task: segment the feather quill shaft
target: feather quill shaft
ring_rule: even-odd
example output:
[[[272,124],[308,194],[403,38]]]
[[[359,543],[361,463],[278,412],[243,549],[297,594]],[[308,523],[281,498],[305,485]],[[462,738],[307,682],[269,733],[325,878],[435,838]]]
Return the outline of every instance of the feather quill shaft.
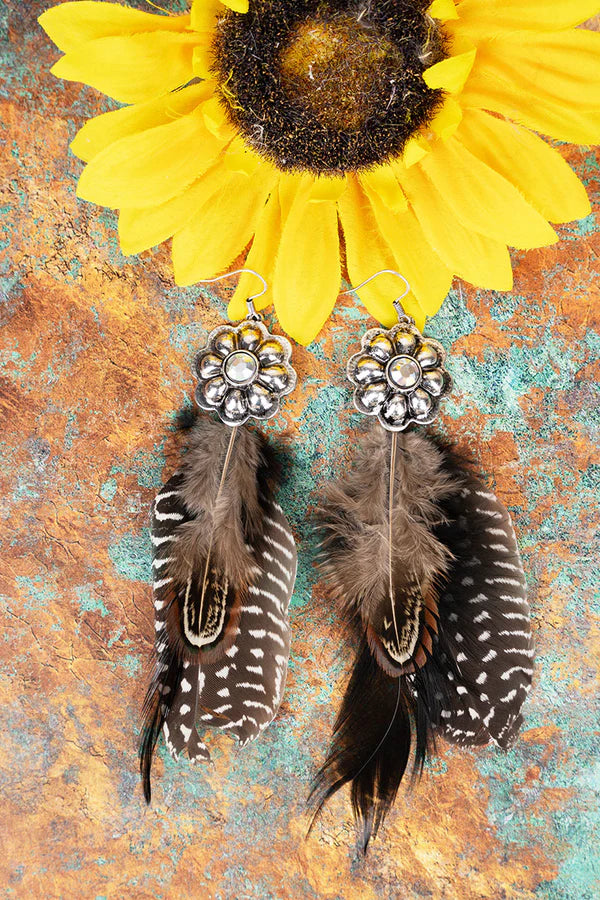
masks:
[[[201,590],[199,619],[201,620],[205,601],[208,584],[209,568],[211,559],[215,528],[214,514],[213,514],[207,551]],[[233,449],[235,439],[238,428],[232,427],[220,479],[214,503],[214,507],[218,507],[223,490],[223,488],[228,471]]]
[[[390,452],[389,478],[388,525],[388,558],[389,580],[389,594],[395,634],[398,645],[400,644],[400,640],[397,621],[395,603],[392,558],[393,560],[393,511],[396,461],[397,443],[397,434],[394,432],[392,436]]]

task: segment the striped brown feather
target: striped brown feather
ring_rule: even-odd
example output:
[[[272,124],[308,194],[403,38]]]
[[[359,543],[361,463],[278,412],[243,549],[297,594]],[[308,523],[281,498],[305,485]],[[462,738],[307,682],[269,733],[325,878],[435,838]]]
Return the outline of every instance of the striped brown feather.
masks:
[[[323,531],[323,568],[339,611],[357,651],[354,665],[339,712],[329,753],[315,780],[311,797],[317,812],[331,794],[350,781],[355,815],[362,827],[362,848],[378,829],[393,801],[412,755],[414,772],[418,775],[437,734],[461,744],[496,743],[503,748],[511,745],[522,722],[521,707],[531,685],[533,651],[524,575],[509,515],[493,494],[448,451],[413,433],[395,437],[379,429],[369,434],[357,454],[355,467],[335,484],[325,487],[318,515]]]
[[[534,652],[525,577],[511,520],[508,512],[493,493],[478,479],[468,475],[459,495],[444,504],[449,522],[438,529],[437,536],[447,544],[455,559],[440,599],[439,612],[447,649],[447,658],[439,661],[451,683],[451,700],[441,712],[437,725],[448,740],[465,744],[493,742],[504,748],[509,747],[515,740],[522,722],[521,707],[529,692],[532,680]]]
[[[162,729],[171,755],[187,753],[191,761],[210,759],[210,753],[196,731],[199,724],[223,728],[243,743],[254,738],[273,718],[281,700],[287,669],[290,636],[287,609],[294,585],[296,562],[295,544],[285,517],[273,497],[272,462],[258,436],[244,427],[235,434],[226,426],[203,418],[192,432],[191,446],[180,471],[171,478],[155,498],[152,526],[156,644],[156,667],[146,699],[140,755],[145,797],[150,801],[150,774],[153,752]]]

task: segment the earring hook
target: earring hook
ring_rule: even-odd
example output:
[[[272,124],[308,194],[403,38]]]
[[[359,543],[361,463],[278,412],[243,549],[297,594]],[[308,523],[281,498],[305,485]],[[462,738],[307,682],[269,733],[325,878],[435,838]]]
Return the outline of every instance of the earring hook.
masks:
[[[254,270],[250,268],[241,268],[241,269],[230,271],[214,278],[201,280],[199,283],[214,283],[232,276],[246,273],[255,275],[262,282],[263,286],[261,291],[250,296],[246,301],[248,312],[248,317],[258,320],[261,318],[255,308],[253,301],[259,298],[267,291],[268,287],[267,283],[264,277]]]
[[[403,306],[401,302],[404,298],[411,290],[410,282],[398,271],[389,269],[384,269],[375,273],[358,285],[340,293],[345,294],[353,293],[358,290],[380,275],[385,274],[390,274],[398,277],[405,283],[405,291],[393,301],[393,305],[397,313],[399,320],[402,318],[408,318]]]

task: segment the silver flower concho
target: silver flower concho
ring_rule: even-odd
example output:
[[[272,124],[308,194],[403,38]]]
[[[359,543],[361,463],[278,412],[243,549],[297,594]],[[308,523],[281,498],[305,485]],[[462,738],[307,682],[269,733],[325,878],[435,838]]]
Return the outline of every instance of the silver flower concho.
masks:
[[[291,346],[287,338],[271,334],[261,321],[245,320],[237,326],[223,325],[212,331],[208,337],[207,344],[197,355],[194,362],[194,371],[199,381],[195,395],[199,407],[204,410],[217,412],[222,422],[231,426],[243,425],[250,417],[264,421],[274,416],[279,409],[281,398],[291,392],[296,384],[296,374],[291,364]]]
[[[442,367],[447,355],[439,342],[424,337],[408,316],[390,330],[372,329],[366,332],[361,341],[362,350],[348,360],[347,375],[354,387],[354,403],[357,411],[370,416],[377,416],[381,425],[388,431],[400,432],[412,424],[430,424],[437,416],[441,399],[449,392],[452,386],[451,375]]]

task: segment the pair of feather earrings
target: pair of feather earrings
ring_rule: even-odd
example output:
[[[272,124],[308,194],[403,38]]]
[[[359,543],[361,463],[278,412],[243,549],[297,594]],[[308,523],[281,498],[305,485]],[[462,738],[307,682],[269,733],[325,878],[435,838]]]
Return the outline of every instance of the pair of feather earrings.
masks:
[[[356,409],[378,420],[359,446],[352,470],[337,482],[324,487],[317,514],[323,537],[320,565],[356,656],[335,726],[330,751],[314,782],[310,798],[316,815],[330,796],[348,782],[364,851],[393,803],[412,756],[414,774],[419,775],[438,735],[463,746],[492,742],[506,749],[514,740],[522,723],[521,708],[531,684],[533,655],[525,579],[509,514],[499,501],[449,448],[407,428],[432,423],[451,384],[441,344],[423,337],[401,306],[402,295],[395,302],[399,323],[390,330],[370,329],[363,337],[360,351],[348,361]],[[153,525],[157,665],[147,697],[141,749],[141,768],[146,798],[149,802],[152,754],[161,730],[173,757],[186,751],[191,761],[211,759],[196,725],[222,728],[244,745],[271,723],[283,695],[290,644],[287,610],[294,584],[297,553],[289,525],[275,499],[274,467],[266,441],[242,427],[249,417],[269,419],[296,383],[288,341],[267,331],[248,300],[249,317],[237,327],[216,328],[195,361],[200,409],[217,411],[221,423],[200,419],[183,464],[155,499]]]

